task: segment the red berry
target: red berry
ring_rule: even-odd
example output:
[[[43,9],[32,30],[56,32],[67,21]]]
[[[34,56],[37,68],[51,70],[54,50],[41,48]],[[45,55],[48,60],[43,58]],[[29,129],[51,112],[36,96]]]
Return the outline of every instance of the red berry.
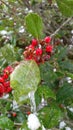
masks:
[[[8,79],[8,74],[6,73],[3,74],[3,78],[4,80]]]
[[[4,92],[4,88],[3,84],[0,83],[0,93],[3,93]]]
[[[0,83],[0,97],[2,97],[4,92],[4,88],[3,84]]]
[[[14,117],[18,116],[17,115],[16,112],[13,112],[12,115]]]
[[[36,48],[36,55],[42,55],[42,49],[38,48],[37,50]]]
[[[4,87],[10,87],[10,81],[6,81],[5,83],[4,81],[4,85],[3,83]]]
[[[32,113],[29,111],[28,110],[27,115],[30,115]]]
[[[12,66],[8,66],[2,71],[5,73],[9,74],[13,72],[13,70]]]
[[[44,40],[46,43],[50,43],[51,42],[51,38],[48,36],[47,37],[46,36]]]
[[[62,109],[64,109],[64,105],[63,104],[59,104],[59,107]]]
[[[0,77],[0,83],[3,83],[4,81],[3,77]]]
[[[31,42],[32,46],[37,46],[38,43],[36,39],[32,39],[32,44]]]
[[[32,57],[34,56],[30,55],[25,59],[30,60],[34,58]]]
[[[11,87],[8,87],[6,92],[9,93],[13,90],[12,89]]]
[[[6,67],[3,71],[4,73],[8,73],[8,71]]]
[[[4,96],[3,95],[3,93],[0,93],[0,97]]]
[[[7,81],[3,83],[4,87],[4,91],[5,93],[9,93],[13,90],[12,89],[10,86],[10,81]]]
[[[13,70],[12,66],[8,66],[7,69],[9,72],[10,73],[14,72],[13,71]]]
[[[34,46],[32,45],[33,44],[29,45],[28,49],[30,49],[34,50]]]
[[[53,49],[52,45],[48,45],[47,47],[46,45],[46,52],[47,52],[51,53]]]

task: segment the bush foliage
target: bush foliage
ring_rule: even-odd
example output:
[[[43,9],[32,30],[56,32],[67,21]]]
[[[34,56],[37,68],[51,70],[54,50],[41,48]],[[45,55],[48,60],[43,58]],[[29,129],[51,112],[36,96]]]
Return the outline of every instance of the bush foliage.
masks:
[[[73,63],[72,58],[73,60],[73,55],[71,45],[65,44],[64,40],[68,35],[69,41],[72,41],[70,32],[72,31],[72,27],[73,25],[72,21],[73,17],[73,0],[49,0],[45,1],[39,0],[38,1],[34,0],[27,1],[21,0],[16,1],[14,0],[4,0],[6,1],[1,0],[0,5],[1,5],[0,10],[2,12],[0,15],[0,72],[0,129],[3,130],[32,130],[46,130],[55,128],[57,129],[61,129],[59,123],[63,120],[69,128],[73,129],[72,119],[73,121]],[[31,114],[36,115],[40,123],[39,127],[34,128],[30,128],[28,124],[28,119]],[[51,18],[45,25],[46,19]],[[46,5],[45,7],[49,9],[43,9],[44,5]],[[52,22],[54,18],[54,26]],[[47,14],[48,10],[49,13],[47,18]],[[41,9],[43,13],[39,12]],[[45,14],[44,18],[42,14]],[[58,14],[55,13],[58,11]],[[62,129],[65,129],[64,126]],[[37,9],[36,11],[36,7],[38,7]],[[54,27],[58,26],[58,28]],[[30,125],[33,126],[33,124]]]

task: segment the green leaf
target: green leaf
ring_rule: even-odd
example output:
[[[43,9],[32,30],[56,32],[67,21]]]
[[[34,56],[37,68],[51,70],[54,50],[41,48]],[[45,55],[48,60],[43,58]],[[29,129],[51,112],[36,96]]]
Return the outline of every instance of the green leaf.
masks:
[[[14,95],[13,93],[15,100],[19,103],[24,102],[28,97],[28,93],[32,91],[36,91],[38,85],[40,81],[40,73],[39,68],[35,61],[31,60],[29,61],[24,61],[17,66],[11,75],[10,78],[11,85],[14,90]]]
[[[0,99],[0,112],[4,114],[8,112],[6,111],[10,111],[11,109],[11,100],[8,101],[4,99]]]
[[[73,73],[71,73],[67,72],[67,77],[71,77],[73,80]]]
[[[59,62],[59,67],[60,65],[61,70],[67,71],[72,73],[73,71],[73,62],[69,60],[67,60]]]
[[[26,119],[26,115],[20,111],[15,112],[17,113],[17,115],[15,119],[13,120],[18,123],[23,123]]]
[[[47,128],[52,128],[56,126],[57,124],[58,126],[58,123],[62,116],[62,115],[60,110],[57,106],[53,105],[49,107],[45,107],[43,108],[39,111],[39,118],[46,129]]]
[[[57,51],[56,55],[55,55],[58,61],[58,62],[65,59],[67,57],[68,49],[66,45],[65,47],[60,45],[59,45],[57,49]]]
[[[44,99],[48,100],[46,99],[51,98],[56,99],[56,97],[54,93],[48,86],[44,85],[41,86],[40,85],[35,93],[35,97],[36,105],[40,105],[39,104],[41,101],[42,97],[44,97]]]
[[[68,16],[68,17],[73,16],[73,0],[56,0],[59,7],[59,8],[63,14],[63,15]]]
[[[4,45],[2,48],[1,46],[0,53],[0,66],[3,67],[4,67],[5,64],[11,64],[11,63],[20,59],[20,56],[18,52],[18,49],[13,47],[12,45],[8,44]]]
[[[73,112],[68,109],[67,110],[67,114],[69,118],[73,120]]]
[[[58,78],[56,73],[53,71],[54,67],[48,62],[44,62],[46,63],[40,65],[40,67],[41,77],[45,84],[49,86],[51,88],[55,87],[55,84],[54,83],[57,78]]]
[[[27,15],[25,19],[26,21],[26,26],[28,30],[34,37],[38,39],[39,38],[41,37],[43,29],[43,25],[41,17],[35,13],[31,13]]]
[[[58,102],[61,103],[66,103],[67,101],[67,103],[72,100],[73,102],[73,86],[70,84],[66,83],[62,86],[61,87],[58,91],[56,97]]]
[[[4,116],[1,116],[0,119],[0,128],[6,130],[4,129],[13,130],[14,123],[8,118]]]
[[[21,128],[18,130],[29,130],[28,125],[27,127],[27,123],[28,122],[24,121]]]
[[[38,130],[42,130],[41,126]]]
[[[52,55],[52,59],[56,61],[56,62],[58,68],[58,63],[63,62],[66,58],[67,60],[68,48],[67,46],[62,46],[60,45],[55,48],[55,52],[53,56]]]

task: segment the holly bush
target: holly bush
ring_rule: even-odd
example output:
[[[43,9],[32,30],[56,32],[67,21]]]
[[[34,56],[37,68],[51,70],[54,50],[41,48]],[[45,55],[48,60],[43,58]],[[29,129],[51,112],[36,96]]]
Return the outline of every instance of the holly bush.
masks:
[[[63,45],[61,41],[55,41],[53,40],[54,34],[50,36],[44,36],[43,31],[44,26],[42,18],[36,13],[29,13],[25,18],[25,22],[27,30],[32,36],[32,38],[28,45],[23,48],[16,46],[15,42],[13,39],[14,44],[8,43],[4,44],[0,49],[0,129],[3,130],[7,130],[5,129],[12,130],[43,130],[54,129],[52,128],[59,129],[64,129],[64,127],[59,127],[59,125],[63,120],[66,124],[64,125],[73,128],[72,122],[73,118],[73,108],[72,110],[73,104],[73,62],[71,58],[69,56],[70,50],[68,46]],[[73,12],[72,7],[73,3],[71,0],[69,1],[63,1],[56,0],[60,10],[61,10],[64,15],[69,16],[73,16]],[[32,4],[35,1],[31,1]],[[68,12],[67,14],[67,10],[68,8]]]

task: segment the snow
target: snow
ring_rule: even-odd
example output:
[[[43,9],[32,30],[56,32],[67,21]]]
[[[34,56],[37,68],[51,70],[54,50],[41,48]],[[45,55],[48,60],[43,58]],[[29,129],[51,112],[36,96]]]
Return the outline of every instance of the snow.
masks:
[[[73,30],[72,29],[71,34],[73,34]]]
[[[68,83],[72,83],[72,80],[68,80]]]
[[[32,13],[33,11],[34,10],[29,10],[29,13]]]
[[[18,108],[17,102],[14,100],[13,101],[13,110]]]
[[[62,129],[66,126],[66,124],[63,120],[62,122],[60,122],[59,128]]]
[[[32,91],[30,93],[29,91],[28,97],[30,98],[31,110],[32,111],[36,113],[36,106],[34,93],[36,92]]]
[[[71,130],[71,128],[69,127],[65,127],[65,130]]]
[[[73,108],[68,107],[68,109],[72,112],[73,112]]]
[[[71,77],[67,77],[66,80],[67,78],[68,83],[72,83],[72,81]]]
[[[44,126],[42,126],[42,130],[46,130]]]
[[[55,67],[53,70],[55,73],[57,71]]]
[[[1,36],[2,35],[6,35],[8,32],[5,30],[1,30],[3,31],[0,31]]]
[[[28,119],[27,124],[29,129],[32,130],[37,130],[41,125],[38,118],[35,114],[30,114],[28,117]]]
[[[23,33],[25,30],[23,26],[22,25],[19,29],[19,33]]]
[[[3,99],[7,99],[9,96],[9,94],[7,94],[2,97]]]

